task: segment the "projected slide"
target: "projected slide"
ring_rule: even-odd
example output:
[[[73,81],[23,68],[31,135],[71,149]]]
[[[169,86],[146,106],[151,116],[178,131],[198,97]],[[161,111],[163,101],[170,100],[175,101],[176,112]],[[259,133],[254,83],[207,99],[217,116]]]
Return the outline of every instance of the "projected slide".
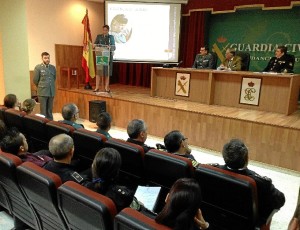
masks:
[[[116,49],[114,55],[114,60],[138,62],[142,61],[147,62],[178,62],[179,33],[180,23],[180,14],[181,8],[180,4],[171,4],[137,3],[113,2],[106,1],[106,22],[110,27],[110,33],[115,37],[116,45]]]

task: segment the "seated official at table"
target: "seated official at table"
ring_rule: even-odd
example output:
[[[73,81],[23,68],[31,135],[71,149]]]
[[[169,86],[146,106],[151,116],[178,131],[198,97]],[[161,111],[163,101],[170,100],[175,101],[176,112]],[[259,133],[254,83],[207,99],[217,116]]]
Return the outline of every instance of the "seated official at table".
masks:
[[[231,48],[228,48],[226,51],[225,55],[225,59],[222,63],[217,69],[219,70],[223,70],[240,71],[241,69],[241,57],[237,56],[236,57],[236,53],[235,49]]]
[[[209,53],[209,49],[208,46],[205,46],[200,48],[200,53],[196,55],[192,68],[201,69],[213,69],[213,56]]]
[[[278,47],[275,52],[275,57],[272,57],[269,62],[267,66],[264,70],[264,72],[275,72],[279,73],[283,72],[288,73],[293,72],[293,61],[290,55],[287,55],[287,47],[283,46],[278,46]]]

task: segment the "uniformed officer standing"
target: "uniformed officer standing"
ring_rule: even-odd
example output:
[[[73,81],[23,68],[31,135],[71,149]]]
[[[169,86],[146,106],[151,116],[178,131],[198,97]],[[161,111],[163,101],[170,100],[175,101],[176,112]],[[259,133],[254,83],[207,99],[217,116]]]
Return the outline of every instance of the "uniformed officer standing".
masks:
[[[37,91],[38,99],[40,103],[41,114],[45,115],[45,117],[51,120],[53,120],[52,110],[53,108],[53,102],[55,94],[56,67],[48,63],[50,63],[50,57],[49,53],[45,52],[41,53],[42,63],[37,65],[34,70],[34,74],[33,81],[34,83],[37,87]]]
[[[283,72],[287,73],[291,73],[293,72],[294,62],[291,56],[287,54],[287,47],[283,46],[278,46],[278,47],[275,52],[275,57],[272,57],[269,62],[267,66],[264,70],[264,72],[275,72],[279,73]]]
[[[213,69],[213,56],[209,53],[208,52],[208,47],[205,46],[200,48],[200,54],[197,54],[195,58],[195,60],[193,64],[192,68],[201,69]]]

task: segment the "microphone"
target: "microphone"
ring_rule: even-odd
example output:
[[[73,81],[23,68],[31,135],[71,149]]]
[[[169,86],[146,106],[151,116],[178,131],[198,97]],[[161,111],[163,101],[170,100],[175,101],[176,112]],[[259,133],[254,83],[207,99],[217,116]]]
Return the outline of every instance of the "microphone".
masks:
[[[176,67],[180,67],[178,66],[183,63],[182,59],[181,61],[177,63]]]

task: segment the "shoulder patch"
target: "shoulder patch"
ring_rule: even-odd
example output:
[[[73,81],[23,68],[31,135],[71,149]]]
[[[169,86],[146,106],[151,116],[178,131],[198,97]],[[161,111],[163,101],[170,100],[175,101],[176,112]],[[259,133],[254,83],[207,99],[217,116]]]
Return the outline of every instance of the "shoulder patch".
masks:
[[[83,180],[83,178],[79,173],[75,172],[74,172],[70,175],[79,183],[81,183]]]

